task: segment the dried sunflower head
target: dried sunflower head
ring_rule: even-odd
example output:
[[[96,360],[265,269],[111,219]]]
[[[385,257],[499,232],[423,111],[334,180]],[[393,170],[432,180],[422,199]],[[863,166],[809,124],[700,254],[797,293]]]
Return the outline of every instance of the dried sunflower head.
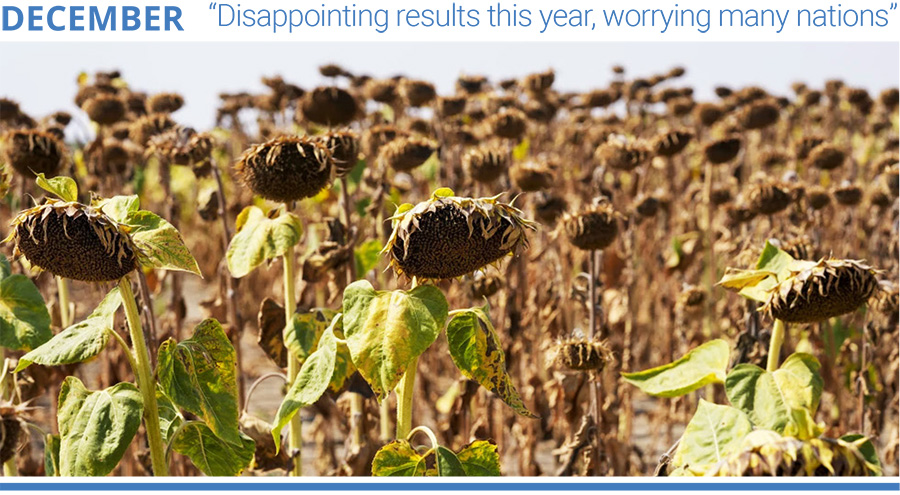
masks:
[[[416,205],[402,205],[393,219],[394,229],[384,250],[389,256],[391,265],[398,274],[421,279],[447,279],[459,277],[492,264],[528,246],[527,231],[536,229],[535,224],[521,217],[521,211],[509,204],[499,202],[498,197],[486,198],[473,198],[457,197],[448,189],[438,189],[430,199]]]
[[[272,201],[283,202],[297,201],[316,195],[331,182],[333,171],[333,160],[330,151],[321,143],[306,137],[282,136],[249,148],[235,166],[235,171],[244,184],[256,194]]]
[[[497,179],[507,171],[511,158],[509,150],[501,146],[487,144],[468,150],[463,156],[462,161],[463,167],[471,178],[480,183],[490,183]]]
[[[863,442],[869,442],[865,437],[833,439],[822,437],[805,440],[783,436],[770,430],[756,430],[744,439],[742,449],[726,457],[709,469],[705,474],[711,476],[874,476],[881,475],[881,467],[867,460],[863,452]]]
[[[159,93],[153,95],[146,99],[145,104],[148,113],[163,113],[167,114],[172,113],[180,109],[184,104],[184,98],[180,95],[176,93]]]
[[[534,206],[536,216],[543,224],[550,225],[555,224],[558,218],[564,214],[568,208],[568,202],[561,196],[554,194],[541,193],[536,200]]]
[[[57,173],[65,163],[66,159],[65,147],[59,139],[52,134],[36,130],[12,130],[5,134],[3,140],[4,155],[6,163],[23,176],[31,176],[42,173],[49,175]]]
[[[470,287],[470,294],[473,299],[480,300],[495,295],[503,286],[503,282],[499,275],[479,270],[474,273]]]
[[[815,323],[853,311],[865,304],[878,288],[878,283],[875,270],[860,261],[830,259],[817,262],[807,262],[800,271],[792,272],[788,277],[773,288],[768,300],[763,308],[775,318],[791,323]]]
[[[437,111],[441,117],[452,117],[460,114],[465,110],[467,99],[462,96],[451,96],[447,97],[439,97],[436,101]]]
[[[5,463],[14,457],[24,436],[25,430],[25,425],[23,420],[18,416],[22,406],[15,406],[10,403],[4,401],[0,406],[0,463]]]
[[[572,338],[560,341],[557,345],[557,358],[559,362],[569,369],[575,371],[602,371],[605,366],[612,358],[612,354],[605,342],[594,341],[583,338]]]
[[[715,141],[704,146],[704,154],[707,160],[713,164],[722,164],[730,161],[736,157],[741,148],[742,143],[739,137],[730,137]]]
[[[498,112],[490,116],[486,123],[489,130],[496,137],[507,139],[519,139],[524,135],[527,128],[527,116],[520,110],[512,108],[503,108]]]
[[[523,191],[528,192],[532,192],[544,190],[552,186],[555,174],[553,164],[529,161],[516,164],[510,171],[510,177],[516,186]]]
[[[74,202],[66,202],[48,198],[43,204],[21,212],[12,222],[13,231],[6,241],[15,241],[14,255],[24,255],[32,265],[64,278],[90,282],[115,281],[128,274],[138,266],[138,251],[126,228],[105,214],[98,208]]]
[[[751,187],[748,198],[750,206],[757,214],[768,215],[772,215],[780,212],[787,208],[792,202],[792,198],[786,187],[780,183],[772,182],[764,182],[766,183],[756,184]]]
[[[807,188],[804,197],[808,206],[814,210],[819,210],[829,205],[831,201],[831,197],[827,190],[818,185]]]
[[[842,183],[841,185],[833,190],[833,194],[836,201],[840,204],[846,206],[856,206],[861,202],[863,195],[863,191],[859,186],[849,183]]]
[[[696,105],[693,110],[694,118],[706,127],[710,127],[721,119],[725,114],[725,110],[718,104],[705,102]]]
[[[400,83],[400,93],[409,107],[422,107],[434,100],[436,93],[434,85],[426,81],[405,79]]]
[[[812,167],[824,170],[832,170],[841,166],[845,161],[846,156],[844,152],[835,146],[830,144],[818,144],[808,154],[806,159],[808,167]]]
[[[132,141],[142,146],[147,146],[150,140],[154,137],[176,127],[176,123],[166,114],[158,113],[154,113],[142,117],[132,122],[129,129],[129,136]]]
[[[608,201],[602,201],[576,214],[567,214],[564,218],[564,227],[566,235],[572,244],[581,250],[597,250],[604,249],[613,243],[619,233],[618,224],[619,216]]]
[[[367,157],[372,158],[376,158],[381,148],[388,143],[399,137],[405,137],[410,135],[407,131],[400,129],[393,125],[388,125],[383,124],[373,126],[365,131],[362,138],[362,148]]]
[[[428,139],[414,136],[408,137],[399,137],[389,142],[380,149],[377,160],[383,166],[388,166],[397,171],[403,172],[412,170],[422,165],[437,151],[437,147],[436,143]]]
[[[306,93],[299,103],[300,114],[307,120],[316,124],[328,126],[339,126],[346,125],[355,120],[360,112],[360,106],[354,97],[347,91],[341,88],[331,86],[327,87],[319,87]]]
[[[647,162],[652,158],[650,151],[642,145],[635,143],[628,143],[618,139],[610,138],[607,142],[602,144],[595,150],[594,157],[598,164],[602,166],[618,170],[630,171]]]
[[[111,125],[123,120],[125,118],[127,110],[125,102],[119,97],[113,94],[99,94],[84,102],[82,108],[91,120],[101,125]]]
[[[694,135],[692,132],[685,130],[674,130],[658,135],[653,142],[653,147],[654,151],[657,156],[670,157],[674,156],[681,152],[690,142]]]
[[[770,126],[774,124],[778,121],[780,114],[780,109],[776,102],[768,100],[761,100],[752,103],[743,109],[739,116],[740,124],[746,129],[762,129]]]
[[[353,130],[345,130],[341,131],[334,131],[326,134],[321,138],[322,142],[331,152],[334,164],[335,172],[336,177],[344,177],[355,167],[359,159],[360,147],[360,143],[358,135]]]

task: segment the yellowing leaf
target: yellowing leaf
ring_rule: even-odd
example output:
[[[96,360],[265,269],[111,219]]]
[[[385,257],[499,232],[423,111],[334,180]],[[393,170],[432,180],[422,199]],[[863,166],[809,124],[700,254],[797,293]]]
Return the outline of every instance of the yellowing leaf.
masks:
[[[650,395],[670,398],[684,395],[712,383],[724,383],[729,360],[730,349],[728,343],[723,340],[717,339],[698,346],[674,362],[640,372],[626,373],[621,374],[625,380]]]
[[[185,245],[181,235],[173,225],[161,217],[149,211],[140,210],[129,213],[125,224],[131,228],[131,236],[141,253],[140,260],[144,266],[156,269],[182,271],[202,275],[195,259]]]
[[[270,218],[258,207],[251,206],[244,209],[239,216],[237,221],[238,231],[230,243],[226,256],[228,267],[232,275],[237,278],[245,276],[267,260],[282,256],[300,241],[302,230],[301,220],[294,214],[287,212],[282,213],[274,219]]]
[[[513,385],[506,369],[505,357],[501,343],[487,313],[484,308],[470,308],[455,314],[449,323],[447,329],[447,335],[451,357],[454,363],[467,378],[474,380],[497,395],[518,414],[531,418],[537,417],[526,408],[519,394]]]
[[[444,326],[448,311],[448,304],[442,292],[434,286],[424,285],[408,291],[376,291],[365,279],[349,285],[344,292],[343,307],[344,311],[343,328],[353,363],[377,395],[382,399],[395,388],[411,363],[433,343]]]
[[[78,191],[76,183],[72,178],[64,176],[57,176],[48,180],[43,173],[39,173],[35,180],[37,185],[46,191],[55,195],[64,201],[69,202],[77,202]]]
[[[719,405],[700,399],[698,409],[687,426],[672,459],[672,468],[683,468],[688,472],[695,475],[702,475],[711,467],[740,449],[744,439],[752,431],[752,424],[745,414],[738,409],[729,406]]]

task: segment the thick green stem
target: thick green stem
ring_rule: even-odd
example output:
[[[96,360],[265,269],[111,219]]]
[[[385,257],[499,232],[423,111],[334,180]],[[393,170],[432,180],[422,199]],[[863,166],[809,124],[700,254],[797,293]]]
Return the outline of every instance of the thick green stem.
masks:
[[[136,380],[143,399],[143,416],[150,449],[151,464],[154,476],[168,476],[168,468],[165,455],[165,445],[162,439],[156,393],[150,362],[150,355],[144,337],[137,306],[129,278],[125,276],[119,280],[120,293],[124,304],[128,326],[134,350]]]
[[[781,319],[776,319],[775,322],[770,340],[767,362],[767,372],[773,372],[777,370],[779,366],[779,359],[781,348],[784,342],[786,331],[786,325]]]
[[[414,358],[410,364],[407,370],[396,389],[397,397],[397,414],[396,439],[405,439],[411,430],[414,388],[418,358]]]
[[[62,277],[56,277],[57,281],[58,295],[58,300],[60,308],[60,313],[61,327],[64,329],[72,325],[72,314],[70,306],[69,287],[68,280]]]
[[[294,260],[294,247],[283,257],[284,265],[284,294],[285,320],[288,326],[292,320],[296,309],[295,283],[296,279]],[[302,450],[302,420],[299,413],[292,418],[289,427],[289,448],[294,458],[291,476],[302,476],[301,454]],[[288,353],[288,383],[293,384],[300,370],[300,364],[298,360],[292,353]]]

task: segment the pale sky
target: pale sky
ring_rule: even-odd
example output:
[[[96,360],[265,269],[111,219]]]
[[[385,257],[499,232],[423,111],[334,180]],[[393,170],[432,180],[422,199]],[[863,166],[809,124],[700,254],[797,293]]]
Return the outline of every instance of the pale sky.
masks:
[[[281,74],[286,80],[307,89],[326,82],[316,71],[319,64],[336,62],[353,72],[383,77],[401,74],[433,81],[441,94],[452,91],[454,79],[462,72],[485,74],[493,80],[554,68],[557,74],[555,87],[560,90],[584,90],[605,85],[611,80],[610,66],[622,63],[632,76],[645,76],[682,64],[688,73],[678,84],[693,85],[697,99],[712,98],[712,89],[721,83],[733,86],[758,84],[777,94],[789,94],[791,82],[801,80],[818,87],[828,78],[839,77],[851,85],[877,90],[897,86],[900,79],[900,46],[896,43],[680,43],[466,43],[296,43],[22,43],[4,46],[0,53],[0,95],[18,100],[25,111],[36,118],[60,109],[74,112],[77,73],[118,68],[132,87],[146,92],[175,91],[185,96],[186,106],[174,115],[177,121],[203,129],[213,124],[218,92],[264,91],[259,77]]]

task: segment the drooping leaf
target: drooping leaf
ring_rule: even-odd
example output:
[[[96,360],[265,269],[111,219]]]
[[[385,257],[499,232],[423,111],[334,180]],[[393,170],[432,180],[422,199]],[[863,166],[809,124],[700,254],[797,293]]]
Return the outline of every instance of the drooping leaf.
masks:
[[[466,446],[457,453],[457,457],[461,464],[467,476],[500,476],[500,460],[496,445],[488,441],[482,440],[478,440]]]
[[[628,373],[621,373],[625,380],[650,395],[670,398],[684,395],[711,383],[724,383],[728,364],[730,351],[728,343],[723,340],[718,339],[703,344],[693,349],[676,361],[661,366],[638,372]]]
[[[883,472],[876,449],[872,442],[866,437],[860,434],[848,434],[837,439],[838,444],[858,454],[859,457],[863,459],[866,467],[869,472],[877,476],[881,476]]]
[[[286,469],[290,462],[290,458],[287,451],[281,450],[274,440],[272,434],[272,425],[265,421],[257,417],[250,414],[242,414],[240,421],[241,431],[249,437],[255,442],[255,451],[252,469],[262,471],[270,471],[276,469]]]
[[[140,207],[140,201],[138,195],[133,195],[125,196],[121,195],[107,198],[94,202],[94,206],[102,210],[102,212],[114,220],[120,223],[127,223],[129,215],[138,211]]]
[[[160,424],[160,428],[162,435],[163,443],[168,444],[172,436],[184,420],[177,407],[168,396],[167,396],[160,390],[156,390],[156,397]]]
[[[64,176],[59,176],[47,179],[43,173],[39,173],[35,179],[36,185],[67,202],[76,202],[78,198],[78,191],[76,183],[72,178]]]
[[[381,448],[376,454],[372,463],[372,476],[403,476],[407,477],[416,476],[424,476],[426,471],[426,464],[425,459],[416,452],[406,440],[395,440]]]
[[[485,308],[471,308],[455,314],[451,319],[447,327],[447,335],[451,357],[454,363],[467,378],[474,380],[498,396],[517,413],[523,416],[533,418],[537,417],[526,408],[519,394],[513,385],[506,369],[505,357],[501,343]]]
[[[52,477],[60,476],[59,466],[60,454],[60,444],[61,440],[59,435],[48,434],[44,436],[45,447],[44,445],[44,456],[45,476]]]
[[[383,248],[378,240],[374,239],[365,242],[355,248],[354,255],[356,266],[356,273],[361,277],[377,266],[381,252]]]
[[[702,475],[712,466],[741,448],[744,437],[752,431],[752,424],[745,414],[738,409],[729,406],[719,405],[700,399],[697,410],[686,428],[672,459],[672,467],[681,468],[695,475]]]
[[[334,368],[329,385],[329,390],[336,393],[342,389],[344,385],[357,370],[353,362],[348,346],[342,342],[338,341]]]
[[[353,363],[381,400],[397,385],[411,363],[434,342],[444,325],[448,311],[448,304],[442,292],[434,286],[428,285],[419,286],[409,291],[376,291],[365,279],[352,284],[345,289],[343,302],[344,316],[343,327]]]
[[[191,338],[178,343],[171,338],[160,346],[158,358],[158,376],[163,391],[179,406],[203,419],[213,432],[227,442],[239,445],[241,441],[239,434],[235,350],[219,323],[214,319],[206,319],[196,327]]]
[[[438,476],[445,477],[449,477],[466,476],[466,473],[460,461],[457,457],[455,453],[443,446],[438,446],[435,450],[437,472]]]
[[[88,391],[75,376],[68,376],[60,388],[58,412],[58,423],[60,434],[60,448],[59,471],[62,476],[105,476],[113,470],[121,459],[140,426],[143,407],[140,393],[132,383],[120,383],[102,391]]]
[[[20,372],[33,363],[50,366],[76,363],[85,361],[99,354],[105,347],[113,330],[113,322],[115,314],[122,303],[118,288],[113,288],[90,315],[84,321],[74,324],[54,336],[48,341],[20,358],[15,371]]]
[[[261,304],[258,315],[258,327],[259,331],[257,339],[258,345],[275,364],[282,368],[287,367],[287,360],[288,352],[284,342],[285,325],[285,312],[284,307],[271,298],[265,298]]]
[[[272,430],[272,435],[275,440],[276,444],[280,446],[281,431],[302,408],[314,404],[328,388],[334,369],[337,344],[333,330],[330,326],[323,334],[318,344],[318,349],[309,356],[301,367],[296,378],[288,391],[277,412]],[[335,317],[335,321],[340,319]]]
[[[185,245],[181,235],[175,227],[163,218],[149,211],[140,210],[129,212],[125,224],[131,228],[131,237],[141,252],[140,260],[144,266],[165,270],[184,271],[198,275],[202,275],[195,259]]]
[[[51,319],[43,298],[34,283],[27,276],[19,274],[13,275],[8,260],[0,254],[0,304],[0,346],[15,350],[31,351],[48,341],[53,336],[50,329]]]
[[[284,328],[283,337],[284,343],[293,356],[302,363],[315,351],[318,342],[323,334],[335,317],[336,311],[324,308],[315,308],[305,313],[295,313],[290,324]]]
[[[228,248],[226,255],[228,267],[232,275],[237,278],[245,276],[267,260],[282,256],[301,240],[302,228],[302,223],[296,215],[288,212],[283,212],[275,218],[269,218],[259,207],[251,206],[244,209],[237,218],[238,229]]]
[[[240,474],[252,461],[255,451],[255,444],[253,440],[241,432],[239,436],[239,443],[226,442],[218,436],[205,424],[198,422],[189,422],[183,427],[177,437],[173,440],[172,449],[190,458],[193,464],[205,474],[209,476],[235,476]]]
[[[729,289],[738,291],[741,296],[760,302],[766,302],[769,297],[770,290],[789,276],[792,271],[802,270],[809,261],[795,260],[786,252],[767,242],[754,270],[743,270],[729,269],[719,284]]]
[[[727,397],[734,406],[746,413],[755,426],[804,440],[818,436],[823,431],[815,425],[813,420],[823,388],[823,380],[819,373],[820,366],[817,360],[809,354],[795,353],[786,360],[779,369],[772,373],[752,364],[739,364],[729,374],[725,383]]]

